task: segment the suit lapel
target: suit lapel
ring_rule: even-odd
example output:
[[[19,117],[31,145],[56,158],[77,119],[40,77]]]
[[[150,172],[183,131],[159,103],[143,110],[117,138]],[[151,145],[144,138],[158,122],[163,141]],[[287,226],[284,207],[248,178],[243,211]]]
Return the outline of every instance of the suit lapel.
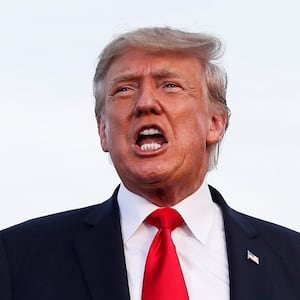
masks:
[[[267,247],[264,242],[245,216],[235,211],[228,207],[221,195],[214,189],[210,187],[213,200],[221,207],[223,214],[226,239],[228,257],[230,284],[230,300],[254,300],[266,300],[270,299],[270,294],[271,290],[270,285],[270,276],[271,264]]]
[[[116,198],[117,190],[110,200],[100,205],[85,219],[87,230],[74,240],[77,255],[86,282],[93,300],[105,299],[106,300],[113,299],[124,300],[129,300],[129,293],[123,246],[119,216],[119,212]]]

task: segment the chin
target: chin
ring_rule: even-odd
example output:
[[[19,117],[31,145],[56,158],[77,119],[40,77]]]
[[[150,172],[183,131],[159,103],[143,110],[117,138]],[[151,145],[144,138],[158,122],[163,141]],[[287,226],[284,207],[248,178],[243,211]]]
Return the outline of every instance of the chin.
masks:
[[[163,173],[163,171],[158,172],[156,171],[143,173],[138,176],[136,181],[137,185],[143,186],[142,185],[146,186],[149,185],[149,187],[157,189],[164,189],[169,186],[176,186],[174,172],[176,171],[166,171],[166,169]]]

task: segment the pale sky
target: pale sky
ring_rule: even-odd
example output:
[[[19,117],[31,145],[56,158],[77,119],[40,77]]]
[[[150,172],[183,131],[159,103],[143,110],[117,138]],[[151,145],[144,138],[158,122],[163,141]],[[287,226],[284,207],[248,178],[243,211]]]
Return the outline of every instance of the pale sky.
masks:
[[[225,43],[226,50],[223,62],[229,74],[228,103],[232,113],[231,122],[223,145],[218,169],[209,174],[208,181],[222,193],[229,205],[238,210],[300,231],[299,205],[300,123],[299,113],[300,89],[300,43],[299,39],[300,21],[298,14],[300,7],[298,0],[276,1],[202,0],[128,1],[39,0],[17,1],[0,1],[0,134],[1,138],[0,157],[0,229],[31,218],[101,202],[109,197],[119,180],[107,155],[101,151],[93,112],[92,79],[98,55],[103,47],[116,35],[125,31],[145,26],[170,26],[186,30],[217,34]]]

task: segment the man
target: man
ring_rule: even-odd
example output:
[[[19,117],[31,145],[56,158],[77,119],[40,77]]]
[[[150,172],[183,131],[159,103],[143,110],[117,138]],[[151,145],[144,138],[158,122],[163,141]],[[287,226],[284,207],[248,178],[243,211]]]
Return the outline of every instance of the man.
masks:
[[[219,193],[206,183],[206,173],[216,165],[219,144],[223,137],[228,124],[229,112],[226,103],[226,74],[216,61],[221,55],[221,45],[218,39],[211,36],[184,32],[167,28],[146,28],[127,33],[117,38],[105,48],[100,57],[94,80],[97,124],[103,150],[109,153],[121,180],[121,184],[110,199],[99,205],[58,214],[30,221],[5,230],[1,232],[0,262],[0,299],[7,300],[114,299],[170,299],[267,300],[300,300],[299,274],[300,270],[300,234],[279,226],[241,214],[229,208]],[[145,280],[152,244],[158,229],[147,221],[152,212],[163,207],[171,207],[181,214],[183,223],[172,231],[172,238],[176,248],[180,271],[183,278],[186,296],[175,296],[162,298],[163,290],[173,285],[167,281],[155,296],[150,294],[157,288],[146,287],[149,279]],[[174,275],[164,270],[169,277]],[[162,262],[169,260],[168,254]]]

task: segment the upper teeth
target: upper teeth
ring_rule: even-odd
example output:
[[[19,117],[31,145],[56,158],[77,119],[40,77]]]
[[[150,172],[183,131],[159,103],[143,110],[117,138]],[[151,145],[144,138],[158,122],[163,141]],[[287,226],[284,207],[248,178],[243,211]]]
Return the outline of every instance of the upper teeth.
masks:
[[[141,131],[140,135],[151,135],[158,134],[162,134],[162,132],[155,128],[150,128],[146,129],[143,129],[145,130]]]

